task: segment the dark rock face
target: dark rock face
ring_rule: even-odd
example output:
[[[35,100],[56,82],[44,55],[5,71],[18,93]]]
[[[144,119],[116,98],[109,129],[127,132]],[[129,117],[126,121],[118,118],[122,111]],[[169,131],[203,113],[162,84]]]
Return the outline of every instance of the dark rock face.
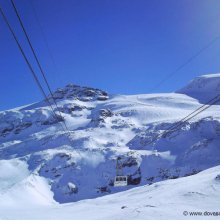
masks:
[[[106,101],[108,98],[108,94],[104,91],[98,89],[87,87],[81,87],[76,85],[70,84],[65,87],[66,88],[60,89],[60,88],[56,90],[53,94],[53,97],[56,99],[77,99],[84,102],[93,101],[97,100],[100,101]],[[50,96],[47,98],[51,99],[52,97]]]
[[[31,126],[32,126],[32,122],[24,122],[20,121],[22,122],[18,122],[14,124],[12,122],[6,123],[5,127],[3,127],[0,131],[0,136],[4,137],[11,133],[12,131],[14,134],[18,134],[22,131]]]
[[[192,171],[184,175],[184,177],[185,177],[197,174],[197,173],[201,172],[201,170],[193,169]]]
[[[66,113],[68,114],[72,114],[70,113],[81,111],[85,109],[87,110],[91,110],[94,108],[90,107],[87,107],[87,106],[72,104],[73,103],[69,104],[65,104],[64,106],[58,108],[60,112]]]
[[[128,176],[128,185],[136,185],[140,184],[142,176],[141,175],[141,171],[140,167],[139,167],[136,172],[131,175]]]
[[[108,100],[108,96],[98,96],[97,99],[99,101],[104,101]]]
[[[50,125],[55,124],[64,120],[63,117],[62,117],[58,115],[55,116],[57,117],[53,116],[49,117],[48,119],[41,122],[41,125]]]
[[[129,158],[124,162],[123,161],[122,167],[128,167],[137,166],[138,164],[136,158],[131,157],[127,157]]]
[[[88,89],[83,90],[82,93],[84,95],[88,97],[92,97],[96,95],[96,92],[93,90],[88,88]]]
[[[102,117],[104,119],[108,117],[112,117],[113,116],[113,112],[112,114],[111,110],[107,109],[100,109],[99,113],[100,117]]]
[[[16,127],[15,131],[13,132],[16,134],[20,133],[21,131],[31,126],[33,124],[30,122],[24,122],[22,123]]]
[[[97,193],[109,193],[112,191],[107,187],[109,186],[103,186],[105,187],[101,187],[97,188]]]
[[[220,182],[220,174],[216,176],[215,180]]]
[[[12,131],[14,130],[14,125],[11,123],[6,123],[4,127],[0,130],[0,136],[3,136],[4,137]]]
[[[104,125],[105,121],[106,118],[111,117],[115,114],[110,110],[108,109],[101,109],[98,111],[93,114],[92,113],[91,125],[98,126]]]

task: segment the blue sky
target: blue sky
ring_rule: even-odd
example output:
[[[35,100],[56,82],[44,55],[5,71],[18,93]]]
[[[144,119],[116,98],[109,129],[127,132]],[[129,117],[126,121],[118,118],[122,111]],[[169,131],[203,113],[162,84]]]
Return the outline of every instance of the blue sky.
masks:
[[[71,83],[99,88],[114,94],[127,94],[148,93],[152,92],[152,88],[164,78],[214,38],[220,34],[220,0],[214,0],[125,0],[22,0],[15,0],[18,9],[45,71],[51,86],[53,90]],[[0,110],[7,109],[39,101],[42,97],[14,41],[1,17],[0,19]],[[203,74],[220,72],[220,39],[183,69],[158,88],[155,92],[172,92],[183,86],[194,77]],[[0,0],[1,6],[4,10],[15,30],[38,74],[40,74],[31,54],[9,1]],[[55,66],[53,65],[38,23],[35,18],[31,4],[34,5],[44,33],[47,39],[49,47],[55,62]]]

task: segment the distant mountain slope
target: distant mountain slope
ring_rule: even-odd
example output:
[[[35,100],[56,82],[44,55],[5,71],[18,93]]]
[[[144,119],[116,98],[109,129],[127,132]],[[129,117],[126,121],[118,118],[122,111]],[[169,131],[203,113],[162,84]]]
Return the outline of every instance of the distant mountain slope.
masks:
[[[192,97],[196,99],[201,103],[205,103],[211,99],[215,96],[220,94],[220,73],[218,74],[213,74],[205,75],[198,77],[197,77],[190,82],[187,86],[177,91],[179,93],[185,94]]]
[[[0,161],[18,159],[26,163],[29,173],[35,173],[35,180],[40,182],[39,184],[49,184],[56,201],[62,203],[97,197],[129,189],[137,186],[154,183],[163,180],[176,178],[194,174],[206,169],[220,164],[220,105],[213,106],[187,123],[180,129],[165,137],[160,138],[154,144],[146,145],[149,141],[177,121],[199,107],[201,100],[194,99],[189,93],[183,94],[177,93],[126,95],[112,95],[102,90],[78,86],[70,84],[54,93],[62,117],[54,118],[45,101],[14,109],[0,112]],[[116,173],[115,166],[118,155],[123,159],[124,174],[128,176],[128,187],[117,188],[113,187],[113,181]],[[70,132],[64,132],[60,124],[64,117]],[[210,78],[219,78],[219,73],[216,77],[201,76],[203,83],[207,78],[207,85],[209,85]],[[192,83],[190,91],[204,91],[195,83],[195,90]],[[212,92],[212,86],[204,86],[207,91]],[[46,178],[48,183],[42,182],[40,178]]]

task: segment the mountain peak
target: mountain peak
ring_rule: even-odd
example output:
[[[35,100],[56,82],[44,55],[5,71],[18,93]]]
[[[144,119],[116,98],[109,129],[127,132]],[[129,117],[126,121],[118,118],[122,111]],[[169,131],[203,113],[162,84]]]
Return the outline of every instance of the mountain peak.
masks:
[[[53,97],[56,99],[77,99],[81,101],[93,101],[95,100],[104,101],[108,99],[108,93],[102,90],[94,88],[76,85],[74,84],[68,84],[63,88],[59,88],[53,93]],[[51,99],[51,96],[49,96],[49,99]]]

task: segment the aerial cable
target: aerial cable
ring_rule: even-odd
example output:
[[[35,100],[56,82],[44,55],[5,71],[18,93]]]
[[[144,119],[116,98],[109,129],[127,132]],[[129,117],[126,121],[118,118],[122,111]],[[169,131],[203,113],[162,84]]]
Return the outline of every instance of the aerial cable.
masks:
[[[185,119],[187,120],[180,121],[180,123],[178,123],[175,127],[175,125],[174,123],[174,128],[173,126],[170,130],[173,132],[177,130],[178,128],[179,127],[181,126],[186,122],[190,120],[196,116],[209,108],[213,105],[220,101],[220,95],[217,96],[213,99],[217,99],[215,101],[208,105],[204,105],[204,107],[203,105],[204,109],[199,109],[201,110],[197,109],[200,111],[195,112],[194,115],[193,115],[189,118]],[[174,130],[175,128],[176,130]],[[169,133],[168,131],[167,133]]]
[[[180,129],[184,124],[196,116],[209,108],[213,105],[220,101],[220,95],[218,95],[216,96],[210,100],[205,104],[198,108],[188,115],[175,124],[166,129],[167,130],[163,132],[154,137],[153,139],[145,144],[145,146],[155,143],[159,138],[164,137],[168,134],[170,134],[178,130],[178,128]]]
[[[34,71],[24,52],[14,32],[12,28],[9,23],[7,18],[3,12],[3,11],[0,6],[0,11],[7,25],[10,30],[22,54],[25,59],[25,60],[28,65],[29,69],[30,69],[32,74],[33,74],[34,78],[36,81],[39,87],[43,94],[43,95],[48,103],[54,115],[58,120],[59,122],[59,119],[56,114],[46,94],[44,91],[43,87],[41,86],[40,82],[37,77],[37,76]],[[60,124],[64,132],[66,132],[66,130],[69,135],[70,135],[70,131],[68,130],[66,126],[64,128],[62,124],[62,123]],[[78,154],[83,158],[83,157],[79,150],[75,149]],[[66,123],[64,121],[60,121],[63,122],[64,122],[64,124]],[[68,138],[69,142],[71,141]],[[62,115],[61,117],[63,118]]]
[[[40,20],[37,14],[37,12],[34,6],[34,3],[31,1],[29,1],[30,4],[33,11],[33,14],[38,25],[42,36],[44,42],[50,58],[53,65],[54,69],[57,69],[57,66],[52,52],[47,39],[46,35],[40,22]]]
[[[46,94],[44,91],[43,87],[42,87],[40,82],[37,77],[37,76],[28,59],[26,55],[25,54],[24,50],[23,50],[21,45],[18,40],[10,24],[1,7],[0,8],[0,13],[2,16],[10,31],[13,36],[14,40],[15,40],[18,47],[22,54],[22,55],[30,70],[39,88],[45,98],[45,99],[48,103],[52,112],[53,113],[55,118],[59,121],[59,119],[56,114]],[[75,149],[78,154],[83,158],[83,157],[79,150],[77,149]],[[64,132],[66,132],[66,130],[63,126],[61,122],[60,124]],[[68,129],[68,134],[70,134]],[[69,138],[68,140],[70,141]]]
[[[155,91],[157,89],[169,79],[172,77],[178,72],[190,63],[201,54],[213,45],[216,41],[220,39],[220,35],[218,35],[218,36],[214,38],[207,44],[199,50],[193,55],[183,63],[179,66],[172,72],[169,74],[157,84],[152,88],[151,87],[151,91]]]
[[[188,121],[188,117],[192,116],[194,114],[198,112],[196,111],[202,110],[205,106],[206,108],[208,104],[210,106],[212,105],[215,103],[216,99],[220,98],[220,95],[219,95],[215,96],[215,97],[211,99],[207,102],[198,108],[196,109],[192,112],[183,118],[178,122],[174,124],[170,127],[169,126],[169,130],[173,128],[173,127],[175,128],[178,124],[183,122]],[[214,103],[213,102],[214,100]]]
[[[35,59],[40,70],[41,74],[42,75],[48,89],[52,99],[55,105],[57,110],[58,110],[60,117],[63,118],[59,109],[56,102],[54,97],[50,86],[42,67],[35,51],[29,37],[25,28],[22,21],[17,9],[15,5],[13,0],[11,0],[11,3],[18,19],[24,33],[30,47]],[[64,119],[62,122],[63,122],[66,130],[68,131],[68,129]]]
[[[218,95],[217,95],[213,98],[211,99],[207,102],[189,114],[183,118],[177,123],[176,123],[170,127],[169,126],[169,130],[174,129],[178,126],[178,124],[187,122],[188,121],[200,113],[204,111],[210,107],[218,102],[220,98],[220,94]]]
[[[18,40],[10,24],[1,7],[0,8],[0,12],[4,20],[12,35],[22,55],[25,60],[25,61],[29,68],[36,83],[38,87],[43,95],[45,99],[48,103],[55,118],[57,118],[59,122],[59,120],[52,106],[49,101],[47,96],[38,78],[29,61],[26,55],[25,54],[24,50],[23,50],[21,45]]]

